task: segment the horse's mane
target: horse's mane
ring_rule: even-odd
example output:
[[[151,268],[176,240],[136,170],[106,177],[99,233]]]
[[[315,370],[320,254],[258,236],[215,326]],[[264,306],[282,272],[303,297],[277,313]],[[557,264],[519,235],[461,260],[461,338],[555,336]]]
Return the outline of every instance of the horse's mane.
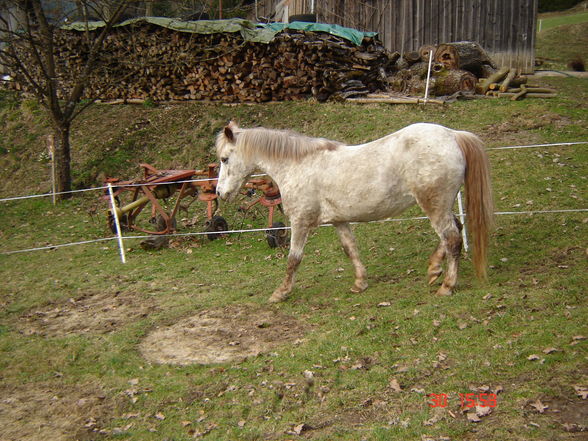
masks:
[[[298,161],[307,156],[314,153],[327,150],[331,151],[335,150],[343,144],[323,138],[313,138],[291,131],[261,128],[243,129],[239,129],[236,138],[236,143],[237,147],[245,157],[260,156],[272,160],[291,160]]]

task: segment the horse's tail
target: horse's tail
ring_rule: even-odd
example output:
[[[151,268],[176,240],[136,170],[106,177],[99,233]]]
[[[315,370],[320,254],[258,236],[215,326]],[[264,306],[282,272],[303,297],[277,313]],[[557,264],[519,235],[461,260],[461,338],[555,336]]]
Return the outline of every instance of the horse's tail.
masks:
[[[480,279],[486,279],[487,253],[490,232],[494,224],[494,208],[489,167],[489,161],[482,141],[474,134],[462,131],[455,132],[456,140],[463,154],[466,161],[465,180],[467,225],[473,240],[473,260],[476,276]]]

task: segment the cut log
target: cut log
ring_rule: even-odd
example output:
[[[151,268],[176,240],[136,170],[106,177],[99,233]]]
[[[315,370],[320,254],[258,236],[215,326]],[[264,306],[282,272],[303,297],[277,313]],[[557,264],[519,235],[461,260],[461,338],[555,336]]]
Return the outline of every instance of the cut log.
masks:
[[[403,59],[407,62],[409,66],[420,61],[421,61],[421,57],[418,51],[410,51],[409,52],[405,52],[402,56]]]
[[[435,61],[444,64],[450,69],[455,69],[468,70],[478,77],[481,77],[484,70],[483,66],[486,65],[496,68],[493,62],[483,48],[474,42],[468,41],[448,43],[439,45],[435,53]]]
[[[508,89],[510,84],[515,77],[517,73],[517,69],[513,68],[512,67],[502,83],[499,89],[500,92],[506,92]]]
[[[510,70],[510,67],[503,67],[487,78],[483,79],[484,80],[479,81],[477,89],[479,93],[484,94],[489,90],[491,85],[499,82],[503,80]]]
[[[477,83],[477,79],[471,72],[464,70],[454,70],[444,70],[435,74],[434,94],[437,96],[451,95],[459,91],[474,91]]]
[[[428,62],[430,56],[431,50],[433,54],[433,59],[435,56],[435,52],[436,54],[437,47],[433,45],[424,45],[420,47],[418,51],[422,60],[426,62]]]

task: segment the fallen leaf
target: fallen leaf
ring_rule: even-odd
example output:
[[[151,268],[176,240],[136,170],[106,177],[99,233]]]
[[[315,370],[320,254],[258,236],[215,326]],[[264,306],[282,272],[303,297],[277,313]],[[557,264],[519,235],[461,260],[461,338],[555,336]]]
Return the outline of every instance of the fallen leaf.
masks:
[[[575,385],[573,386],[575,390],[577,395],[584,400],[588,398],[588,387],[584,386]]]
[[[131,385],[137,385],[139,383],[139,379],[138,378],[134,378],[130,380],[127,382]]]
[[[391,306],[391,302],[381,302],[376,306],[381,307],[387,307]]]
[[[468,420],[468,421],[473,422],[480,422],[481,420],[476,414],[475,412],[470,412],[472,413],[467,413],[466,416]]]
[[[192,424],[192,423],[193,422],[189,421],[185,420],[187,421],[181,421],[180,425],[181,424],[184,427],[186,427]]]
[[[558,349],[553,347],[548,347],[543,350],[543,353],[548,354],[550,354],[558,351]]]
[[[544,405],[538,398],[535,402],[530,404],[530,406],[537,410],[540,414],[543,414],[545,410],[549,408],[549,406],[548,405]]]
[[[245,426],[246,422],[245,420],[240,420],[238,423],[238,427],[241,428],[243,428]]]
[[[504,389],[503,388],[501,385],[499,385],[494,388],[493,393],[497,395],[502,392],[503,392]]]
[[[165,420],[165,415],[160,412],[159,412],[153,416],[155,417],[155,418],[159,420]]]
[[[393,391],[397,392],[401,392],[402,390],[402,389],[397,379],[396,378],[392,378],[389,383],[390,388],[391,387]]]
[[[214,430],[214,429],[218,427],[218,425],[214,423],[210,423],[204,430],[196,432],[194,432],[192,436],[195,438],[201,438],[207,435]]]
[[[488,406],[476,406],[475,408],[475,412],[477,416],[481,418],[489,415],[492,413],[492,408]]]
[[[312,427],[304,423],[303,423],[296,426],[294,426],[292,430],[287,433],[290,434],[300,435],[304,432],[312,429]]]
[[[540,357],[539,356],[535,354],[532,354],[527,357],[527,359],[530,361],[535,361],[540,359]]]
[[[435,424],[441,420],[443,415],[442,414],[442,413],[438,411],[429,419],[424,421],[423,424],[425,426],[431,426]],[[436,410],[441,408],[435,408],[435,410]]]
[[[567,423],[563,424],[564,431],[571,433],[581,432],[586,431],[588,430],[588,427],[579,424],[571,423]]]

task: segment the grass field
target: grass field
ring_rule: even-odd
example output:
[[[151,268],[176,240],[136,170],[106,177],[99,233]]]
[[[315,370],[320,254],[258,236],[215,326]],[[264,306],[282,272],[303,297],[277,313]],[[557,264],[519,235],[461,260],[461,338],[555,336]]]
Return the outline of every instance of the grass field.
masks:
[[[575,9],[565,13],[555,13],[543,14],[539,17],[540,25],[538,22],[537,29],[541,26],[541,31],[537,33],[536,48],[536,56],[544,63],[538,68],[544,70],[558,70],[563,71],[570,70],[569,63],[573,60],[577,60],[581,61],[585,64],[588,59],[588,13],[581,9]]]
[[[570,25],[584,23],[588,21],[588,12],[581,12],[568,15],[562,15],[560,14],[553,16],[540,17],[539,20],[541,23],[540,29],[538,28],[539,32],[554,28],[560,26]]]
[[[285,273],[287,249],[269,249],[263,233],[242,233],[211,241],[202,236],[174,237],[169,248],[145,252],[137,239],[125,239],[128,263],[121,264],[115,240],[0,257],[0,440],[349,440],[586,440],[588,413],[588,358],[587,245],[588,211],[540,212],[587,209],[588,146],[580,145],[489,151],[497,212],[527,213],[498,215],[491,240],[489,282],[476,282],[468,255],[462,262],[458,291],[451,297],[437,297],[426,283],[426,262],[437,240],[426,220],[362,224],[354,227],[371,288],[361,294],[352,294],[353,273],[331,227],[319,228],[310,238],[291,299],[275,306],[266,301]],[[478,134],[489,147],[587,141],[587,80],[568,78],[533,80],[557,89],[559,97],[548,100],[482,100],[459,102],[443,107],[294,103],[236,106],[201,104],[146,106],[93,106],[78,120],[72,135],[74,176],[76,188],[97,186],[105,174],[129,178],[139,175],[138,162],[148,162],[160,168],[202,168],[215,159],[212,147],[215,134],[232,117],[245,127],[264,125],[355,143],[375,139],[414,122],[434,122]],[[54,206],[45,197],[0,203],[0,252],[110,237],[99,190]],[[49,170],[44,144],[48,124],[37,105],[0,96],[0,197],[48,192]],[[267,211],[259,207],[242,214],[236,204],[221,204],[220,212],[234,229],[265,227]],[[179,222],[181,232],[202,232],[205,215],[204,205],[195,202]],[[432,407],[435,398],[447,398],[447,406]],[[407,218],[422,215],[415,208],[405,214]]]

